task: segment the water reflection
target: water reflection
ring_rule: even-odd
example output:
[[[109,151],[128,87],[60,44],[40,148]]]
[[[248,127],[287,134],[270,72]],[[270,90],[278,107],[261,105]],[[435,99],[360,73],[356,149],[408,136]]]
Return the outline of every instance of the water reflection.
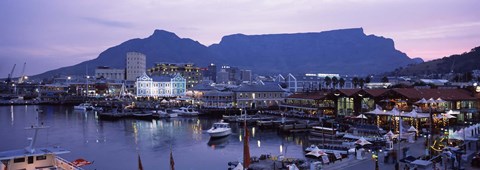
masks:
[[[232,135],[217,139],[211,139],[205,130],[211,127],[213,123],[218,122],[219,119],[202,117],[194,118],[176,118],[148,121],[129,119],[124,119],[116,121],[108,121],[98,120],[98,113],[92,112],[75,112],[72,107],[58,106],[42,106],[44,112],[40,114],[40,120],[45,122],[51,128],[40,133],[38,146],[61,146],[73,151],[69,154],[61,155],[70,160],[74,160],[80,157],[90,160],[95,160],[95,164],[89,165],[88,169],[135,169],[137,165],[136,158],[136,152],[142,153],[142,162],[145,169],[168,169],[170,148],[174,151],[176,169],[203,169],[216,170],[225,169],[227,162],[241,160],[243,149],[243,137],[244,131],[243,124],[231,123]],[[305,136],[299,135],[286,135],[275,132],[277,131],[248,126],[251,131],[250,142],[250,151],[252,156],[258,156],[262,154],[269,154],[277,155],[286,152],[288,146],[289,157],[304,158],[303,150],[301,145],[305,143]],[[34,107],[14,106],[2,106],[0,110],[0,133],[9,134],[8,139],[0,145],[0,150],[24,148],[25,138],[31,136],[23,131],[24,127],[34,120]],[[113,152],[116,154],[108,154]]]

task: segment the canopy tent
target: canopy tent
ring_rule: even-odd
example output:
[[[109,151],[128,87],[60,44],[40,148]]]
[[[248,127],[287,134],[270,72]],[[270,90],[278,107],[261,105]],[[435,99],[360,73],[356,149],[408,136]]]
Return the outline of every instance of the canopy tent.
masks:
[[[287,165],[288,169],[289,170],[299,170],[299,168],[294,164],[290,164],[292,165]]]
[[[362,137],[356,141],[355,144],[357,144],[363,146],[368,144],[372,144],[372,143],[368,141],[363,137]]]
[[[413,126],[409,126],[411,127],[406,131],[411,132],[417,132],[417,128],[416,130]]]
[[[369,119],[363,114],[361,114],[357,116],[354,118],[365,119]]]
[[[426,104],[427,102],[428,101],[424,98],[422,98],[422,99],[414,103],[417,104]]]
[[[440,114],[436,117],[441,119],[446,118],[446,119],[457,118],[454,116],[449,114],[445,114],[444,113]]]
[[[453,115],[456,114],[460,114],[460,112],[458,111],[449,110],[449,111],[445,113],[447,114]]]
[[[324,156],[322,155],[327,155],[325,151],[321,150],[317,147],[310,152],[305,155],[311,155],[317,157]]]

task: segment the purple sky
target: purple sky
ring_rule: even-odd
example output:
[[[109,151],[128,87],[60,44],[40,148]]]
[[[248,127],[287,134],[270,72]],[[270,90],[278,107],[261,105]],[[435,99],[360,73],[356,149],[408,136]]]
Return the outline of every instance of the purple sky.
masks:
[[[314,32],[337,29],[363,27],[366,34],[373,34],[394,39],[397,49],[406,53],[411,57],[421,57],[428,60],[465,52],[480,44],[480,0],[474,0],[349,0],[238,0],[234,1],[212,0],[175,0],[171,1],[149,0],[101,0],[68,1],[62,0],[37,0],[33,1],[11,0],[1,0],[0,5],[0,60],[0,77],[6,77],[15,62],[17,66],[14,75],[20,76],[23,64],[27,61],[26,74],[31,75],[57,68],[72,65],[86,60],[95,58],[104,50],[132,38],[143,38],[152,34],[154,29],[164,29],[175,33],[181,37],[194,39],[205,45],[218,43],[222,36],[236,33],[251,34]]]

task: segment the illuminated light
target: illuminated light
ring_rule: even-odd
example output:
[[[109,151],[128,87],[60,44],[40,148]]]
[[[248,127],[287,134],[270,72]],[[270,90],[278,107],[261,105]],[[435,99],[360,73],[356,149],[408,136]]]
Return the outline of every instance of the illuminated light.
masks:
[[[252,137],[255,137],[255,127],[252,127]]]
[[[260,147],[261,147],[261,144],[260,140],[257,140],[257,146]]]
[[[240,133],[239,137],[239,141],[242,142],[242,135]]]
[[[282,152],[283,154],[283,145],[280,145],[279,149],[281,154]]]

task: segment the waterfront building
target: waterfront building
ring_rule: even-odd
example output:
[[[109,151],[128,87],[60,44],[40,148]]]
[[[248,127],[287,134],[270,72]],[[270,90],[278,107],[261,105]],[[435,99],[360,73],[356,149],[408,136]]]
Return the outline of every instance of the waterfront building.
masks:
[[[223,91],[211,90],[213,91],[208,91],[204,92],[201,99],[202,107],[207,108],[232,108],[234,105],[234,93],[231,91]]]
[[[126,80],[133,81],[135,81],[137,77],[141,76],[146,70],[146,57],[144,54],[137,52],[128,52],[126,55]]]
[[[237,108],[250,108],[255,109],[272,107],[277,106],[283,103],[286,92],[284,89],[282,89],[278,83],[266,83],[268,84],[261,83],[256,84],[242,84],[237,88],[233,90],[235,97],[235,103]]]
[[[318,91],[324,89],[350,89],[355,88],[350,78],[346,77],[342,77],[338,74],[327,74],[319,73],[317,74],[308,74],[298,75],[288,74],[286,79],[287,89],[293,93],[297,92]],[[327,77],[331,80],[329,81],[325,81]],[[334,77],[337,81],[333,81]],[[341,79],[343,79],[343,84],[341,80]]]
[[[118,69],[112,68],[105,66],[100,66],[95,69],[95,77],[98,79],[105,78],[103,79],[112,80],[124,80],[125,78],[125,69]]]
[[[149,77],[146,73],[142,73],[144,74],[138,77],[135,83],[136,93],[136,97],[151,97],[155,98],[160,97],[180,97],[185,96],[186,90],[186,79],[179,74],[175,74],[171,76],[157,76]]]
[[[184,78],[186,79],[186,88],[190,88],[199,83],[200,83],[203,77],[202,76],[201,68],[196,66],[192,63],[156,63],[152,68],[148,69],[148,71],[149,75],[156,76],[166,76],[170,75],[179,74]]]

